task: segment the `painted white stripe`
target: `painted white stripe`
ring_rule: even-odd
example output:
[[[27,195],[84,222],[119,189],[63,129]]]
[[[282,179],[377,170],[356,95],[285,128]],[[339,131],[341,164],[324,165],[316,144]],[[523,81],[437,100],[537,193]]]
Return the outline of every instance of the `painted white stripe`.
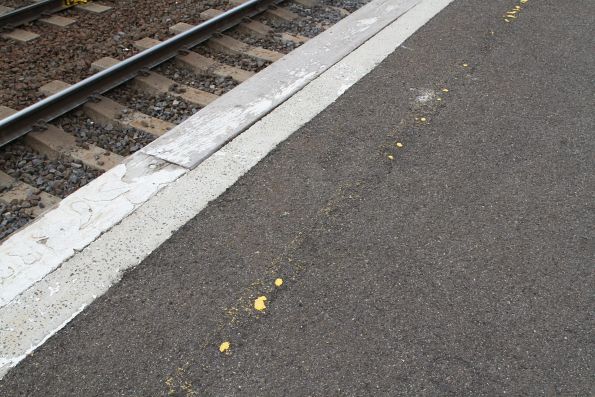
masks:
[[[341,94],[369,72],[405,40],[453,0],[424,0],[345,58],[261,120],[192,170],[168,185],[121,222],[71,258],[0,310],[0,377],[76,315],[82,307],[89,304],[119,280],[123,271],[139,263],[178,229],[195,216],[212,200],[221,194],[262,159],[277,145],[336,100]],[[179,197],[193,197],[183,202]]]

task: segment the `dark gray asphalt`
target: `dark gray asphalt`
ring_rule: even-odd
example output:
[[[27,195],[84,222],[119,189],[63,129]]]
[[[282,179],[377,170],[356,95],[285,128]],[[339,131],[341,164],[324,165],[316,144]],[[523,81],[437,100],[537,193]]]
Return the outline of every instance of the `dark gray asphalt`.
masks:
[[[593,395],[593,179],[593,1],[530,0],[515,22],[505,23],[500,16],[517,2],[457,0],[326,111],[294,135],[101,298],[0,382],[1,396],[200,395],[287,396],[444,395]],[[420,90],[445,88],[444,101],[415,102]],[[252,309],[252,299],[263,294],[269,297],[264,315]],[[231,355],[219,354],[218,345],[225,340],[232,342]],[[286,284],[275,292],[271,282],[280,275]],[[426,116],[426,124],[414,119]]]

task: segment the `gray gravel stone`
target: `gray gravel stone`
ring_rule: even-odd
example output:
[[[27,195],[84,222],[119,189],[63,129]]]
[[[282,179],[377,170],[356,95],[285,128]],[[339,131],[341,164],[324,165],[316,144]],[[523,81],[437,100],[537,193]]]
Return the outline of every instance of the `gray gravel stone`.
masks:
[[[325,30],[343,18],[340,12],[337,10],[322,4],[311,8],[307,8],[298,4],[289,2],[287,5],[288,9],[304,18],[306,23],[315,26],[320,26]]]
[[[155,71],[164,75],[178,83],[193,87],[217,95],[222,95],[235,87],[238,83],[231,78],[227,77],[223,77],[207,74],[202,74],[198,75],[186,69],[180,68],[170,62],[168,62],[156,68]]]
[[[275,51],[286,54],[290,52],[299,46],[298,44],[291,42],[282,41],[277,33],[274,36],[265,38],[259,38],[232,30],[232,31],[227,32],[228,35],[250,45],[267,49]]]
[[[101,174],[101,171],[89,169],[80,162],[69,159],[48,159],[47,156],[35,152],[30,148],[23,145],[21,140],[0,149],[0,169],[12,177],[55,196],[63,198],[76,190]]]
[[[33,219],[32,213],[30,208],[34,202],[24,201],[14,201],[10,203],[6,203],[0,202],[0,241],[24,226]],[[0,188],[0,194],[4,191]]]
[[[107,93],[108,97],[132,109],[136,110],[153,117],[176,124],[180,123],[200,110],[200,106],[189,103],[178,97],[168,94],[162,94],[155,96],[150,95],[136,89],[126,86],[122,86]]]
[[[233,55],[223,53],[215,51],[203,46],[196,46],[192,50],[200,54],[217,60],[222,63],[239,68],[250,71],[258,72],[268,66],[271,62],[258,61],[247,56]]]
[[[80,110],[61,117],[56,120],[56,124],[63,128],[65,131],[75,136],[77,145],[84,148],[88,148],[89,143],[123,156],[128,156],[154,140],[154,136],[150,134],[131,127],[125,128],[121,128],[115,125],[109,123],[104,125],[96,123],[84,115]]]
[[[370,0],[322,0],[322,4],[342,8],[352,13],[366,4],[370,2]]]

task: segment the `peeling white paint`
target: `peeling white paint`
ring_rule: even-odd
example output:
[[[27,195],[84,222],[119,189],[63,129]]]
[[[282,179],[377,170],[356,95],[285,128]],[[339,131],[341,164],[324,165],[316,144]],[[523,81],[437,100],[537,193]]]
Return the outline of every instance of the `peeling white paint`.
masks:
[[[164,185],[176,179],[187,170],[143,154],[137,154],[112,169],[60,202],[58,206],[4,242],[0,247],[0,307],[5,305],[30,286],[60,265],[63,261],[82,249],[148,199]]]

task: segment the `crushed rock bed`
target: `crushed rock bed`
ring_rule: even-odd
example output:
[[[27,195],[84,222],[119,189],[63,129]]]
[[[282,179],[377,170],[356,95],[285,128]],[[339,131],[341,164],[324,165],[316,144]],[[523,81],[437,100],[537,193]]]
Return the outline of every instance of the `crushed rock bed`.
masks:
[[[271,63],[260,60],[256,60],[247,56],[233,55],[218,52],[204,46],[198,46],[191,49],[193,51],[205,56],[212,58],[222,63],[249,71],[257,72],[267,67]]]
[[[164,75],[180,84],[182,84],[202,90],[217,95],[222,95],[235,87],[239,84],[230,77],[222,77],[213,75],[203,74],[198,75],[186,69],[178,67],[171,62],[167,62],[154,69],[154,71]]]
[[[80,161],[69,159],[50,159],[46,156],[35,152],[30,148],[17,141],[0,149],[0,169],[12,177],[36,188],[58,197],[63,198],[75,191],[100,175],[101,171],[90,169],[83,165]]]
[[[232,30],[226,33],[230,36],[245,43],[252,45],[252,46],[264,48],[269,50],[276,51],[281,53],[286,54],[290,52],[299,46],[298,44],[291,42],[286,42],[282,41],[279,37],[275,37],[259,38],[238,32]]]
[[[323,5],[323,4],[315,6],[311,8],[307,8],[295,3],[287,3],[287,8],[291,11],[299,15],[306,20],[307,23],[315,26],[319,26],[325,31],[344,17],[339,11],[331,7]]]
[[[282,33],[284,32],[295,35],[299,35],[310,38],[314,37],[324,31],[323,27],[303,20],[298,20],[289,22],[285,21],[280,21],[276,19],[270,18],[264,15],[258,17],[259,21],[273,28],[278,33]]]
[[[31,206],[36,205],[34,199],[32,200],[14,200],[10,203],[4,203],[0,202],[0,241],[21,228],[31,221],[34,218],[31,211]],[[35,193],[31,193],[31,198],[39,197]],[[0,195],[3,191],[0,188]]]
[[[189,103],[178,97],[168,94],[150,95],[135,89],[125,86],[114,89],[105,95],[121,104],[150,116],[176,124],[179,124],[200,110],[200,106]]]
[[[323,0],[322,3],[326,5],[342,8],[352,13],[363,6],[372,0]]]
[[[82,112],[78,111],[61,117],[54,122],[67,132],[75,136],[77,145],[84,148],[88,148],[88,145],[92,144],[108,151],[123,156],[127,156],[134,153],[154,140],[154,136],[150,134],[132,127],[122,128],[117,125],[109,123],[103,124],[97,123],[88,118]]]

